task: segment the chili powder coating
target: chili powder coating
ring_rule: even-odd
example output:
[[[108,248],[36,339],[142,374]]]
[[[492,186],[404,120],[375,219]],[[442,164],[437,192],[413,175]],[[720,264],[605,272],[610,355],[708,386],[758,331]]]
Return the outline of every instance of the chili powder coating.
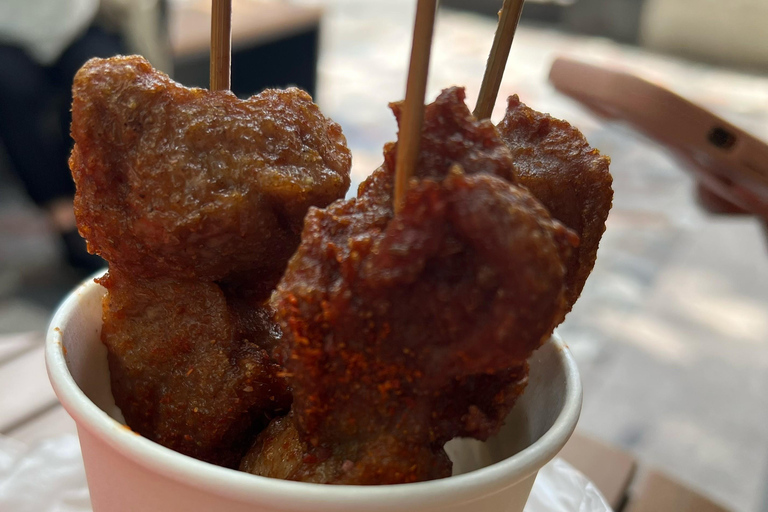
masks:
[[[549,336],[564,310],[564,262],[578,237],[553,219],[530,193],[515,185],[511,154],[489,121],[476,121],[463,103],[463,89],[448,89],[426,110],[419,167],[401,213],[393,216],[391,196],[395,145],[385,148],[385,163],[360,187],[360,197],[308,212],[299,248],[272,298],[284,336],[275,353],[285,366],[294,397],[291,414],[266,428],[240,468],[261,475],[324,483],[375,484],[412,482],[450,476],[451,464],[442,446],[457,435],[484,439],[496,432],[524,386],[529,355]],[[273,456],[276,442],[291,456],[281,463]]]
[[[304,215],[310,206],[324,206],[344,195],[349,186],[350,153],[339,125],[323,116],[308,94],[298,89],[268,90],[242,101],[229,92],[182,87],[138,56],[88,60],[74,79],[72,136],[76,142],[70,164],[77,187],[75,206],[79,227],[91,250],[117,266],[136,275],[240,281],[246,278],[273,287],[298,244]]]
[[[528,189],[549,211],[552,216],[577,233],[580,238],[580,243],[566,263],[568,312],[579,297],[585,283],[595,264],[599,242],[605,230],[605,224],[613,199],[612,177],[609,171],[610,158],[591,147],[580,131],[566,122],[536,111],[521,103],[517,95],[508,98],[508,107],[505,117],[498,126],[499,133],[512,151],[516,173],[520,183]]]

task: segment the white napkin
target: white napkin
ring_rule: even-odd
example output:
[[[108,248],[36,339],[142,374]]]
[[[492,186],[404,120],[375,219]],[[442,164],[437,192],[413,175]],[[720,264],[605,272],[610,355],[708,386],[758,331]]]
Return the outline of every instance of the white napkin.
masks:
[[[73,434],[46,440],[32,446],[28,446],[15,440],[0,436],[0,510],[11,512],[91,512],[89,496],[78,439]]]
[[[613,511],[595,485],[577,470],[561,459],[555,459],[540,469],[524,512],[611,512]]]
[[[0,510],[12,512],[91,512],[88,490],[77,436],[68,435],[46,440],[32,446],[27,446],[15,440],[0,436]],[[539,473],[524,512],[613,512],[594,485],[583,475],[562,460],[556,459],[544,467]]]

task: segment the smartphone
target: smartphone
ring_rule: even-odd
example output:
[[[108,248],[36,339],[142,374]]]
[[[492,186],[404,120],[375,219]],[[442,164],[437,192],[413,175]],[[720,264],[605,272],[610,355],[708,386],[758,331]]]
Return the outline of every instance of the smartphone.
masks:
[[[668,147],[681,157],[700,182],[717,195],[743,209],[768,218],[768,144],[722,119],[711,112],[658,85],[631,74],[566,58],[557,58],[551,68],[549,78],[557,90],[579,101],[599,115],[624,120],[651,138]]]

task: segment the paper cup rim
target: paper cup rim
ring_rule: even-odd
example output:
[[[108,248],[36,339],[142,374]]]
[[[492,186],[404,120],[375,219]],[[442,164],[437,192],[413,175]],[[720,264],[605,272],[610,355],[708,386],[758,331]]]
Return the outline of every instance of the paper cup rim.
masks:
[[[47,332],[45,354],[48,374],[55,392],[64,407],[75,420],[79,429],[84,428],[129,459],[148,469],[190,486],[247,503],[253,502],[280,507],[290,503],[293,507],[305,504],[311,509],[322,504],[335,504],[341,510],[368,509],[380,501],[388,507],[426,505],[437,506],[469,501],[500,491],[534,474],[560,451],[574,430],[580,414],[582,401],[582,387],[577,367],[568,348],[556,334],[551,340],[564,372],[566,394],[562,408],[551,428],[532,444],[514,455],[497,463],[464,474],[423,482],[375,486],[328,485],[282,480],[258,476],[206,463],[168,449],[135,433],[112,418],[89,399],[76,383],[69,370],[62,344],[62,332],[59,326],[64,326],[86,296],[95,293],[103,293],[103,288],[89,278],[67,296],[54,314]]]

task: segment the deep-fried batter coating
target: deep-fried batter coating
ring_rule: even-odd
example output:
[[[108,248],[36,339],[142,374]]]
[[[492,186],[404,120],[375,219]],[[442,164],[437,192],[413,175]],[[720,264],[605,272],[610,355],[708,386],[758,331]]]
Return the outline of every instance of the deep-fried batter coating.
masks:
[[[600,240],[605,229],[605,223],[613,200],[612,178],[609,172],[610,159],[591,147],[580,131],[568,123],[531,109],[519,101],[517,94],[509,97],[506,115],[498,127],[501,136],[512,151],[518,179],[549,211],[552,216],[576,232],[580,238],[580,245],[572,254],[566,264],[568,313],[579,296],[587,278],[593,269]]]
[[[540,312],[525,316],[526,307],[487,308],[493,294],[483,287],[501,286],[489,265],[475,265],[452,231],[457,228],[440,215],[430,216],[430,205],[445,203],[440,185],[430,180],[411,190],[403,217],[392,221],[392,192],[396,144],[385,148],[385,163],[360,186],[358,199],[333,205],[325,212],[310,212],[301,245],[276,296],[282,305],[281,321],[289,334],[283,353],[297,400],[289,417],[274,421],[259,437],[240,468],[256,474],[326,483],[391,483],[431,479],[449,475],[451,466],[441,446],[456,435],[484,439],[496,432],[525,385],[527,371],[526,358],[562,315],[562,259],[577,240],[561,226],[549,222],[546,211],[525,192],[493,178],[473,178],[494,186],[466,187],[472,200],[467,200],[453,183],[470,179],[455,175],[446,183],[456,193],[454,218],[464,219],[463,233],[478,245],[471,248],[502,267],[515,261],[504,256],[512,248],[495,246],[527,225],[518,218],[508,223],[494,221],[514,216],[507,200],[495,201],[496,187],[524,196],[529,213],[523,218],[550,225],[551,258],[532,258],[542,266],[529,268],[527,276],[540,275],[538,292],[552,295],[538,303]],[[454,87],[443,92],[434,103],[426,107],[417,178],[443,179],[455,163],[465,168],[467,173],[487,173],[515,183],[511,154],[489,121],[476,121],[464,104],[464,90]],[[484,342],[494,337],[521,350],[504,349],[502,357],[494,357]],[[440,345],[452,339],[466,343],[464,351]],[[530,319],[527,345],[525,331],[505,324],[509,321],[523,324]],[[396,345],[397,340],[420,341],[423,353],[410,346]],[[407,223],[411,210],[418,211],[416,227]],[[526,255],[525,244],[514,243],[514,249]],[[432,373],[419,369],[429,357],[435,358],[426,366]],[[516,333],[504,339],[505,327]],[[399,104],[391,105],[399,118]]]
[[[302,441],[293,412],[287,416],[275,419],[258,437],[251,449],[241,462],[240,470],[260,476],[325,484],[368,485],[402,483],[431,480],[450,476],[452,464],[444,450],[432,447],[429,443],[410,445],[402,442],[397,436],[383,432],[372,442],[353,442],[334,451],[322,448],[309,450],[306,442]],[[350,460],[347,455],[359,458]]]
[[[240,281],[244,278],[273,287],[298,244],[303,218],[309,206],[324,206],[344,195],[349,185],[350,154],[339,126],[322,115],[308,94],[297,89],[268,90],[242,101],[229,92],[185,88],[150,66],[143,58],[137,56],[90,60],[79,71],[74,80],[72,135],[76,142],[70,164],[77,187],[75,206],[80,230],[92,250],[120,269],[145,277],[169,277]]]
[[[79,228],[91,248],[110,262],[110,274],[100,282],[107,287],[102,338],[108,349],[113,394],[129,425],[134,431],[182,453],[220,465],[236,467],[256,433],[274,417],[287,412],[292,398],[279,368],[269,357],[282,335],[265,302],[298,244],[304,215],[310,206],[324,206],[344,195],[349,185],[350,154],[339,126],[322,116],[310,97],[297,89],[269,90],[244,101],[225,91],[212,92],[182,87],[138,57],[89,60],[75,77],[72,132],[76,144],[69,162],[77,185],[76,208]]]
[[[500,177],[512,184],[517,183],[511,153],[506,144],[500,139],[497,131],[489,120],[478,121],[466,107],[464,88],[452,87],[442,91],[435,101],[425,107],[418,163],[414,171],[414,179],[444,179],[453,164],[459,164],[467,174],[485,173]],[[383,206],[392,202],[397,144],[389,142],[384,149],[384,164],[359,186],[358,195],[377,199]],[[402,116],[402,102],[389,104],[399,124]]]
[[[452,380],[448,386],[439,391],[439,395],[446,398],[435,403],[435,409],[432,414],[433,427],[441,439],[451,439],[457,437],[470,437],[483,440],[496,433],[526,385],[528,366],[524,364],[501,372],[480,374]],[[308,447],[299,437],[294,418],[292,413],[287,416],[274,419],[260,435],[241,463],[240,469],[249,473],[283,479],[296,478],[300,474],[306,479],[320,483],[343,483],[337,480],[339,456],[322,459],[316,455],[308,455]],[[420,452],[414,453],[412,447],[393,442],[393,437],[376,440],[376,452],[365,451],[363,461],[356,464],[346,460],[341,463],[341,468],[345,473],[342,480],[347,483],[376,483],[382,479],[376,468],[384,461],[385,470],[391,474],[397,470],[404,475],[410,471],[415,459],[426,465],[419,476],[421,480],[438,479],[450,474],[452,465],[445,455],[444,451],[435,449],[432,442],[416,448]],[[307,474],[306,463],[314,464],[311,474]],[[358,473],[350,473],[355,468]]]
[[[295,397],[290,417],[270,426],[259,438],[240,469],[298,480],[329,483],[376,484],[409,482],[449,476],[451,467],[442,445],[458,434],[484,438],[499,427],[498,409],[507,411],[516,394],[506,393],[524,384],[527,357],[548,337],[562,313],[564,297],[564,259],[575,242],[575,234],[551,219],[544,208],[527,191],[486,173],[469,176],[455,171],[442,181],[423,180],[408,190],[403,211],[392,218],[391,203],[383,204],[367,196],[333,204],[325,210],[310,209],[300,244],[273,298],[285,338],[278,349]],[[290,453],[304,453],[302,458],[291,456],[284,467],[268,456],[275,451],[271,443],[283,443]]]
[[[265,349],[273,347],[281,334],[265,308],[249,309],[245,318],[243,306],[230,307],[217,284],[167,278],[146,280],[111,269],[108,275],[98,281],[109,290],[104,300],[102,339],[107,347],[113,395],[129,426],[138,433],[169,448],[202,460],[229,467],[236,467],[256,433],[274,417],[288,411],[291,399],[285,380],[280,376],[281,368],[272,361]]]
[[[464,102],[466,91],[458,86],[443,90],[436,100],[425,108],[419,162],[414,174],[416,179],[430,177],[436,179],[443,179],[452,165],[458,164],[468,173],[484,173],[497,176],[510,183],[518,183],[511,152],[489,120],[476,120]],[[469,427],[466,431],[459,431],[457,435],[485,439],[498,429],[522,390],[518,385],[519,379],[525,376],[518,368],[511,368],[504,373],[500,372],[492,376],[478,376],[477,380],[468,378],[455,385],[467,387],[463,392],[453,392],[456,399],[453,403],[456,408],[464,410],[483,410],[482,422],[476,414],[470,422],[479,422],[489,425],[495,425],[495,429],[484,431]],[[397,144],[391,143],[385,146],[383,165],[374,171],[371,176],[360,185],[358,194],[366,199],[369,210],[378,209],[379,223],[383,225],[392,215],[390,207],[392,202]],[[391,103],[391,107],[399,123],[401,117],[401,103]],[[489,397],[494,397],[483,409],[477,406]],[[482,388],[474,388],[475,382],[482,382]],[[464,398],[465,402],[459,402],[459,397]]]
[[[252,297],[244,297],[233,293],[229,290],[223,289],[224,295],[226,299],[232,325],[232,331],[234,339],[239,342],[247,341],[255,343],[261,348],[271,354],[282,338],[282,332],[274,320],[274,309],[269,303]]]
[[[453,380],[448,387],[440,391],[443,397],[452,397],[436,404],[443,409],[436,409],[433,414],[435,421],[435,429],[441,433],[441,437],[449,440],[458,437],[467,437],[484,441],[497,433],[519,397],[523,392],[527,383],[528,373],[528,363],[523,363],[501,371],[475,374]]]

